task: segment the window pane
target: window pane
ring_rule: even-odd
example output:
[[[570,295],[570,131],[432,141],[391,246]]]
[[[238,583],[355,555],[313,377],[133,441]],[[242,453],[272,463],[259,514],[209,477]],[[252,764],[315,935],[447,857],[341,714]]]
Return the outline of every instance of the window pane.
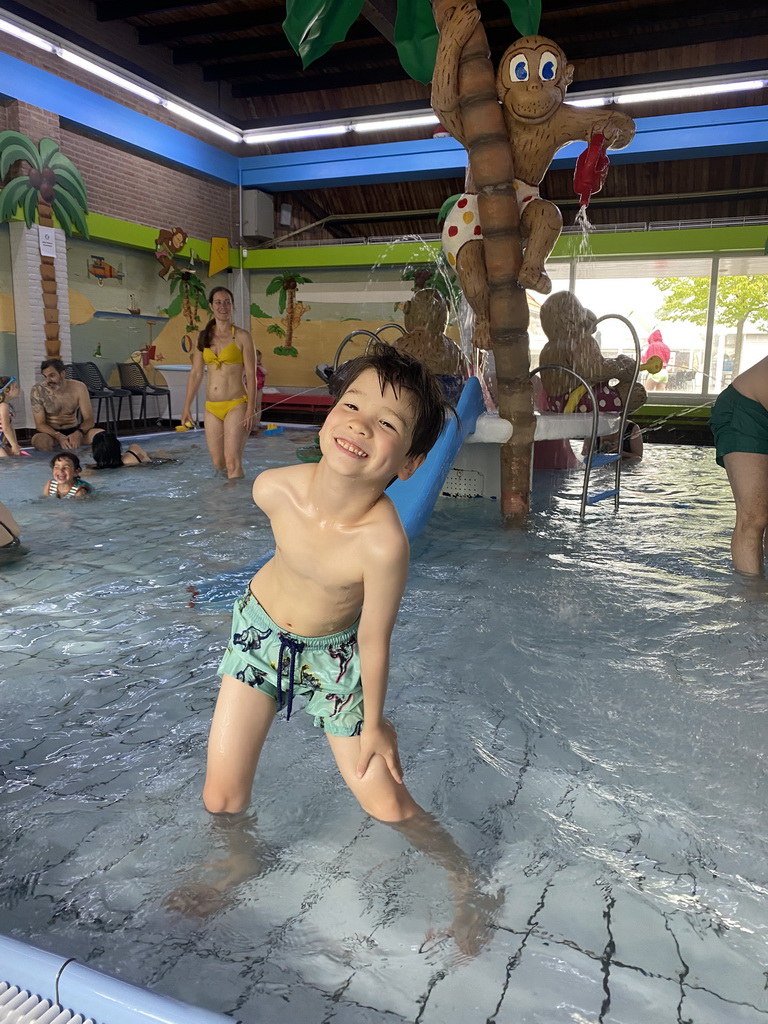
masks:
[[[576,270],[576,293],[581,302],[600,317],[608,313],[620,313],[631,322],[638,334],[643,359],[657,352],[666,362],[661,372],[653,376],[643,372],[640,379],[648,391],[650,401],[656,392],[701,393],[704,385],[704,358],[711,259],[686,257],[677,259],[594,261],[579,261]],[[608,320],[598,326],[598,339],[606,357],[623,353],[634,356],[634,344],[628,328],[619,320]]]
[[[710,393],[717,394],[730,383],[734,377],[768,355],[768,257],[764,256],[726,257],[720,261],[716,312],[710,370]]]

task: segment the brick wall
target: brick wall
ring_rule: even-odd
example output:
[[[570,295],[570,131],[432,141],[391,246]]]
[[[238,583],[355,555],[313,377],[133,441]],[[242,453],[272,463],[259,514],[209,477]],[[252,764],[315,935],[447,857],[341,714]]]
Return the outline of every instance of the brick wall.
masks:
[[[237,191],[234,187],[213,183],[198,176],[170,167],[102,140],[65,128],[60,131],[61,149],[76,165],[86,184],[91,212],[122,219],[155,228],[181,226],[190,236],[208,239],[213,236],[236,240],[238,236],[238,214]]]

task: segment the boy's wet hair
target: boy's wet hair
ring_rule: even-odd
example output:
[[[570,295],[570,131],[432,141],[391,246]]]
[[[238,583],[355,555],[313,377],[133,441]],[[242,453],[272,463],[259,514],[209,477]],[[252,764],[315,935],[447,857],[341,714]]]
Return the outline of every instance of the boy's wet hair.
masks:
[[[407,453],[408,457],[426,455],[436,442],[453,407],[445,398],[438,378],[420,361],[384,342],[374,342],[364,354],[343,364],[329,382],[329,388],[335,405],[357,378],[368,369],[376,370],[383,395],[387,386],[391,386],[397,395],[404,388],[410,393],[415,414],[411,447]]]
[[[92,444],[92,452],[97,468],[101,469],[108,468],[122,468],[122,451],[120,442],[115,434],[107,431],[102,431],[94,437]]]
[[[64,452],[60,452],[54,455],[50,463],[51,468],[54,468],[56,462],[63,459],[71,462],[75,473],[79,473],[82,468],[78,457],[73,452],[68,451]]]

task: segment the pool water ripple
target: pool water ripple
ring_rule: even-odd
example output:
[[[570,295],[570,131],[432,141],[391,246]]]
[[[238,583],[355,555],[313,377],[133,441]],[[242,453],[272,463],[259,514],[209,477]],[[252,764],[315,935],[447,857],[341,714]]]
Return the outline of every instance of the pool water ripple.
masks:
[[[764,716],[768,707],[768,590],[764,582],[737,578],[730,568],[731,492],[709,449],[649,447],[643,463],[624,472],[622,511],[597,506],[579,523],[580,474],[537,477],[531,520],[523,531],[505,529],[494,501],[440,499],[424,534],[413,544],[410,580],[395,630],[388,712],[397,725],[406,779],[421,804],[438,815],[494,892],[504,895],[487,946],[475,960],[460,956],[446,932],[454,912],[443,872],[393,831],[363,817],[337,778],[326,744],[301,714],[275,724],[259,772],[251,820],[236,835],[214,825],[200,806],[207,731],[215,697],[215,671],[229,628],[228,600],[195,600],[200,586],[257,559],[272,548],[268,526],[250,501],[250,479],[228,485],[213,475],[199,439],[183,434],[161,442],[179,461],[163,466],[97,475],[98,498],[73,508],[38,498],[49,471],[40,457],[0,467],[4,499],[23,526],[29,555],[0,569],[3,604],[0,883],[4,931],[126,979],[245,1020],[320,1021],[523,1024],[768,1023],[764,962],[767,937]],[[164,906],[169,893],[208,891],[233,864],[246,866],[243,880],[203,916],[185,916]],[[248,441],[245,472],[291,462],[303,432]]]

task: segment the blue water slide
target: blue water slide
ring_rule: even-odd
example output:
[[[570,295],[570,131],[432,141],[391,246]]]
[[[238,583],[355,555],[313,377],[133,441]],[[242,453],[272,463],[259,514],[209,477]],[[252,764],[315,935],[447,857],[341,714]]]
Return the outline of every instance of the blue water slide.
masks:
[[[457,417],[450,419],[425,461],[408,481],[394,481],[386,491],[395,504],[410,541],[422,531],[428,520],[446,477],[457,454],[468,434],[474,432],[477,418],[485,409],[479,378],[471,377],[464,385],[457,406]],[[251,577],[272,555],[271,550],[259,559],[234,571],[223,573],[199,584],[199,590],[195,598],[196,603],[231,602],[246,586]]]
[[[423,530],[430,516],[447,475],[451,468],[458,452],[469,434],[474,432],[477,419],[485,410],[480,380],[472,376],[464,385],[457,406],[457,416],[449,421],[421,467],[407,481],[396,480],[386,491],[395,504],[408,536],[411,541]]]

